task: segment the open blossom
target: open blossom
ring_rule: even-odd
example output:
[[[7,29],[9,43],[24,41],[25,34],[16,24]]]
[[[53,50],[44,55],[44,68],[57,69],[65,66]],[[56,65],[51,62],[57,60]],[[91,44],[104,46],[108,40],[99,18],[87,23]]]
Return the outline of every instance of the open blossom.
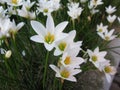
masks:
[[[23,4],[23,0],[5,0],[8,5],[15,6],[19,6]]]
[[[65,52],[68,52],[70,48],[71,49],[77,47],[79,50],[82,44],[82,41],[74,42],[75,34],[76,36],[76,31],[74,30],[70,32],[67,34],[69,35],[64,38],[60,40],[55,43],[55,48],[56,48],[54,52],[54,54],[55,56],[60,55]]]
[[[107,19],[109,23],[113,23],[115,21],[116,17],[116,15],[111,16],[110,14],[107,18]]]
[[[90,0],[90,2],[88,6],[90,9],[95,8],[99,5],[102,5],[103,4],[102,0]]]
[[[8,10],[4,10],[4,9],[1,5],[0,7],[0,18],[6,18],[6,15],[5,15],[7,11]]]
[[[2,39],[8,37],[9,37],[9,35],[10,23],[11,23],[9,18],[7,18],[1,19],[0,17],[0,39]]]
[[[113,35],[114,31],[114,29],[113,29],[109,31],[107,30],[106,29],[105,33],[98,33],[99,36],[103,39],[107,41],[109,41],[114,39],[118,36],[117,35]]]
[[[30,19],[35,19],[36,17],[35,12],[29,11],[24,5],[21,9],[17,9],[18,15],[25,18]]]
[[[24,26],[24,22],[20,22],[17,26],[16,24],[14,20],[13,20],[10,25],[11,25],[10,28],[9,33],[14,34],[16,34],[18,31],[19,30]]]
[[[116,7],[112,7],[110,4],[108,7],[105,7],[107,13],[110,14],[114,13],[116,11]]]
[[[115,67],[113,65],[112,67],[109,60],[107,60],[103,63],[101,63],[101,72],[102,70],[105,74],[107,81],[110,83],[112,79],[111,76],[116,74],[117,71]]]
[[[103,33],[107,30],[108,26],[106,25],[105,27],[102,22],[101,24],[100,22],[100,25],[97,25],[97,32],[99,33]]]
[[[80,57],[77,57],[78,54],[80,50],[76,47],[77,48],[71,49],[70,48],[69,52],[65,52],[62,56],[60,62],[63,66],[68,67],[68,66],[71,67],[76,68],[80,68],[80,63],[81,65],[84,61],[84,59]]]
[[[87,51],[90,58],[89,61],[93,63],[95,66],[95,67],[99,69],[100,67],[100,63],[105,61],[105,59],[106,61],[105,56],[107,53],[106,51],[101,51],[100,53],[99,48],[98,46],[97,49],[96,47],[94,51],[92,51],[88,49]]]
[[[64,80],[72,81],[73,82],[77,82],[76,78],[73,76],[81,72],[81,70],[79,69],[75,69],[71,67],[68,67],[60,66],[60,68],[56,67],[57,66],[50,64],[52,65],[48,65],[56,72],[56,75],[55,76],[60,78]]]
[[[51,51],[55,46],[55,42],[64,38],[64,36],[65,38],[67,34],[63,33],[62,32],[68,23],[67,21],[63,22],[59,24],[55,27],[53,19],[51,15],[48,15],[48,17],[46,23],[46,28],[40,23],[37,21],[31,21],[32,28],[33,28],[38,35],[35,35],[31,37],[31,40],[36,41],[34,42],[44,43],[45,48],[49,51]]]
[[[71,2],[72,3],[68,3],[68,7],[69,11],[67,11],[68,14],[73,20],[78,18],[81,14],[83,10],[80,6],[79,8],[79,3],[75,3]]]
[[[50,14],[54,11],[58,10],[60,7],[60,0],[39,0],[37,5],[38,5],[37,11],[38,10],[40,12],[41,12],[45,15],[49,15]]]

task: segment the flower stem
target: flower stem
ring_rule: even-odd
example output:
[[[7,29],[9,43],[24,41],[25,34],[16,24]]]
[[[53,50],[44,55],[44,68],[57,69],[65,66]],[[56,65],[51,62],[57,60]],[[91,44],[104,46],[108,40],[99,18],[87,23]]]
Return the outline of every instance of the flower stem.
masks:
[[[46,78],[47,68],[48,64],[47,66],[48,62],[49,52],[49,50],[46,55],[45,64],[44,69],[45,67],[44,71],[43,80],[43,90],[45,87],[45,82]]]
[[[75,30],[75,20],[73,19],[72,18],[73,30]]]

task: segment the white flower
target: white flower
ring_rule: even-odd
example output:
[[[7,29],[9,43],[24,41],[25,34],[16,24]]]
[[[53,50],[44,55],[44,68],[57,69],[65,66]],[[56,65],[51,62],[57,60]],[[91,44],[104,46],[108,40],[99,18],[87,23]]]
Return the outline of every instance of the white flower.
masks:
[[[17,13],[13,6],[8,6],[7,9],[9,15],[16,15]]]
[[[6,0],[6,2],[8,5],[15,6],[19,6],[23,4],[23,0]]]
[[[6,59],[7,57],[7,59],[11,57],[12,53],[11,49],[10,51],[9,49],[7,52],[6,50],[5,57]]]
[[[108,7],[105,7],[107,13],[110,14],[114,13],[116,11],[116,7],[112,7],[110,4]]]
[[[39,0],[39,4],[38,2],[37,6],[38,4],[38,8],[37,8],[40,13],[41,11],[44,15],[48,15],[52,13],[53,12],[53,8],[52,7],[53,3],[50,1],[44,1],[46,0],[42,1],[44,0]]]
[[[120,17],[118,17],[118,21],[120,24]]]
[[[103,26],[103,23],[100,23],[100,25],[97,25],[97,32],[99,33],[103,33],[107,30],[108,26],[106,25],[107,26]]]
[[[99,5],[102,5],[103,4],[102,0],[91,0],[88,6],[90,9],[95,8]]]
[[[9,37],[9,32],[8,34],[10,27],[10,19],[6,18],[2,19],[0,17],[0,39],[2,39],[8,37]]]
[[[113,35],[114,31],[114,29],[113,29],[109,31],[107,30],[106,29],[105,33],[98,33],[99,36],[103,39],[107,41],[109,41],[114,39],[118,36],[117,35]]]
[[[36,17],[35,12],[29,11],[28,11],[26,7],[23,6],[21,9],[17,9],[18,15],[25,18],[30,19],[35,19]]]
[[[25,0],[27,1],[24,1],[22,5],[29,11],[32,6],[33,6],[35,2],[31,2],[30,0]]]
[[[110,61],[108,60],[107,60],[103,63],[101,63],[101,65],[102,69],[101,67],[102,70],[105,74],[107,81],[110,83],[112,79],[111,76],[116,74],[117,71],[115,67],[110,65]]]
[[[6,18],[6,15],[5,15],[7,11],[8,10],[4,10],[4,9],[1,5],[0,7],[0,18]]]
[[[75,34],[76,36],[76,31],[74,30],[68,33],[68,36],[67,36],[61,40],[57,41],[55,44],[55,48],[56,48],[54,52],[55,57],[56,56],[68,51],[70,51],[68,50],[76,47],[79,49],[82,44],[82,41],[74,42]]]
[[[66,67],[62,66],[59,68],[54,65],[50,64],[52,65],[48,65],[56,72],[56,75],[55,76],[60,78],[64,80],[72,81],[73,82],[77,82],[76,78],[73,76],[81,72],[81,70],[79,69],[75,69],[71,67]]]
[[[10,28],[9,32],[13,34],[16,34],[18,31],[19,30],[24,26],[24,22],[20,22],[17,26],[16,24],[14,20],[13,20],[10,25],[11,25]]]
[[[80,0],[81,3],[86,3],[88,1],[86,0]]]
[[[100,67],[100,62],[103,62],[107,59],[104,58],[107,53],[106,51],[101,51],[100,53],[99,48],[98,46],[97,49],[96,47],[94,51],[92,51],[88,49],[87,51],[90,58],[89,61],[93,63],[95,66],[96,67],[99,69]]]
[[[76,68],[80,68],[80,66],[78,66],[84,62],[84,59],[80,57],[77,57],[78,54],[80,50],[78,49],[80,48],[73,48],[75,49],[70,49],[69,52],[66,52],[63,54],[61,59],[60,62],[63,66],[68,67],[68,66],[71,67]]]
[[[49,51],[50,51],[54,48],[55,44],[55,42],[67,36],[65,35],[67,34],[63,33],[62,32],[68,23],[67,21],[63,22],[59,24],[55,27],[53,19],[51,15],[48,15],[48,17],[46,23],[46,28],[40,23],[37,21],[31,21],[32,28],[33,28],[38,35],[35,35],[31,37],[31,40],[36,41],[34,42],[44,43],[45,48]]]
[[[90,13],[93,15],[99,12],[99,10],[93,8],[93,9],[90,10]]]
[[[81,14],[83,10],[80,6],[79,8],[79,3],[75,3],[71,2],[72,3],[68,3],[68,7],[69,11],[67,11],[68,14],[73,20],[78,18]]]
[[[113,23],[115,21],[116,17],[116,15],[111,16],[110,14],[108,17],[107,15],[107,19],[109,23]]]

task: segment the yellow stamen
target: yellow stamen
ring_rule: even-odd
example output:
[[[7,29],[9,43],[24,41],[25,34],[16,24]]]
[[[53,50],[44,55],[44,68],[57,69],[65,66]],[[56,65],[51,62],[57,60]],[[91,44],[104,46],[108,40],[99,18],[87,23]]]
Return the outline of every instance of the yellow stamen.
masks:
[[[18,0],[12,0],[13,5],[14,4],[17,4]]]
[[[104,69],[106,73],[108,73],[112,72],[112,70],[110,66],[106,66]]]
[[[49,31],[48,33],[44,38],[46,43],[47,42],[49,44],[51,44],[54,40],[54,35],[52,35]]]
[[[97,31],[101,32],[104,30],[100,29]]]
[[[109,36],[105,36],[105,40],[109,41],[110,39],[110,37]]]
[[[67,44],[65,42],[61,42],[58,46],[61,51],[65,51],[63,50],[65,49]]]
[[[70,64],[71,60],[70,56],[67,56],[65,60],[64,59],[64,63],[67,65]]]
[[[43,12],[48,13],[48,9],[44,9]]]
[[[65,78],[68,78],[70,74],[69,71],[65,70],[64,69],[61,73],[61,76]]]
[[[97,56],[93,55],[92,57],[92,61],[96,62],[97,60]]]

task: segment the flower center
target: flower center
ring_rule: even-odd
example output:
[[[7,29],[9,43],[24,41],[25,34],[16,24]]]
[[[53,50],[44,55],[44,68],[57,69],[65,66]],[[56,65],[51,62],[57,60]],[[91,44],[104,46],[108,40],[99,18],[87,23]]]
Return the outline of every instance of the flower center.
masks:
[[[97,31],[101,32],[104,30],[100,29]]]
[[[43,10],[43,12],[48,13],[48,9],[47,8]]]
[[[105,40],[109,41],[110,39],[110,37],[109,36],[105,36]]]
[[[67,78],[68,78],[70,74],[69,71],[65,70],[64,70],[60,73],[62,77]]]
[[[96,62],[97,60],[97,56],[93,55],[92,57],[92,61]]]
[[[61,51],[65,51],[64,50],[66,47],[66,43],[65,42],[61,42],[58,46]]]
[[[14,4],[17,4],[18,0],[12,0],[13,5]]]
[[[70,56],[67,56],[65,60],[64,59],[64,63],[67,65],[70,64],[71,58],[70,60]]]
[[[51,44],[54,40],[55,36],[54,38],[54,35],[49,32],[48,32],[46,36],[44,38],[46,43],[47,42],[49,44]]]
[[[110,66],[106,66],[104,69],[106,73],[110,73],[112,70]]]

